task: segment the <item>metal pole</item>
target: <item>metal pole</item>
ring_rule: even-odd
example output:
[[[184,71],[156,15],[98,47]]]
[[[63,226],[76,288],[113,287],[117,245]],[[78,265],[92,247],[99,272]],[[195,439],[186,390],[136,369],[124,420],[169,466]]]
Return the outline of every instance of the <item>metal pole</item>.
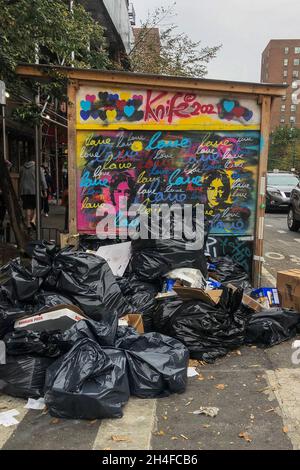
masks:
[[[40,127],[37,123],[35,126],[35,162],[36,196],[36,227],[37,231],[36,235],[38,240],[42,239],[41,238],[41,191],[40,166],[41,168],[40,161]],[[36,98],[36,103],[38,107],[40,99],[39,99],[39,92]]]
[[[2,108],[2,118],[3,136],[3,154],[4,160],[7,160],[7,156],[6,139],[6,128],[5,111],[5,106],[3,103]]]
[[[58,141],[57,130],[57,126],[55,126],[55,159],[56,177],[56,196],[57,206],[59,202],[59,189],[60,191],[59,184],[59,173],[58,154]]]

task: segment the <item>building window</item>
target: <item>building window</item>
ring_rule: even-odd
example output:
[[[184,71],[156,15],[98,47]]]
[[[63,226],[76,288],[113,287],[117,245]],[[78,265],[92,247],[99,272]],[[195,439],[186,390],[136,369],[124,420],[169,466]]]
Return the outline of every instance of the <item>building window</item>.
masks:
[[[290,116],[290,121],[291,123],[295,123],[296,121],[296,117],[294,116]]]
[[[285,104],[282,104],[281,107],[281,111],[284,112],[286,107]]]
[[[297,89],[298,87],[297,82],[295,81],[293,82],[292,83],[292,87],[293,89]]]
[[[293,104],[291,106],[291,112],[296,112],[296,106],[297,105]]]
[[[284,50],[285,54],[288,54],[289,52],[289,47],[285,47]]]
[[[288,66],[288,59],[284,59],[283,62],[284,66]]]
[[[281,97],[282,101],[285,101],[286,99],[286,95],[284,95]]]
[[[280,123],[285,123],[285,118],[283,117],[280,118]]]
[[[299,66],[300,64],[300,59],[295,59],[294,58],[293,63],[295,66]]]
[[[283,71],[283,76],[286,77],[288,76],[288,71],[286,70]]]
[[[295,47],[295,54],[300,54],[300,47]]]
[[[299,72],[295,70],[294,69],[292,74],[293,78],[298,78],[299,76]]]

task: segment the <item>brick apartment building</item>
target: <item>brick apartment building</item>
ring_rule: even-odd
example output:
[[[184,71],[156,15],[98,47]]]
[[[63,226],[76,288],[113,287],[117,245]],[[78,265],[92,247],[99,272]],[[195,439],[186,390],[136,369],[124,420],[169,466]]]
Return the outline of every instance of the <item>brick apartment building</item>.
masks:
[[[295,127],[300,128],[300,104],[297,105],[292,102],[292,94],[299,87],[295,81],[300,80],[300,39],[283,39],[277,40],[271,39],[262,54],[261,67],[261,82],[270,83],[282,83],[288,85],[285,97],[275,99],[272,107],[271,120],[271,130],[273,131],[276,127],[281,126]]]

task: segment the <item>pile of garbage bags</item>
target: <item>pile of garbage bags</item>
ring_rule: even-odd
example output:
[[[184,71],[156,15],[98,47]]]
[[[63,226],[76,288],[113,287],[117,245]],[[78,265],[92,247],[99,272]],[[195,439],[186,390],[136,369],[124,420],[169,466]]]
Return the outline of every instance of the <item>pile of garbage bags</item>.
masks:
[[[0,365],[0,391],[18,397],[44,397],[51,415],[64,418],[93,419],[122,417],[122,409],[131,395],[143,398],[154,398],[184,392],[187,382],[187,368],[189,357],[210,363],[244,344],[268,347],[289,339],[300,331],[300,313],[276,308],[256,313],[243,304],[243,289],[249,286],[248,273],[227,257],[209,260],[209,275],[220,283],[222,294],[218,303],[210,301],[205,297],[186,299],[172,294],[157,298],[169,274],[176,277],[184,270],[183,283],[192,278],[197,290],[207,282],[207,261],[202,250],[188,250],[182,240],[135,240],[132,244],[132,258],[123,276],[116,278],[105,259],[94,254],[69,248],[60,250],[53,244],[41,241],[32,247],[31,265],[26,267],[17,259],[0,268],[0,340],[4,340],[6,351],[6,362]],[[77,306],[85,317],[64,331],[34,331],[24,328],[14,329],[14,321],[44,312],[58,306]],[[142,314],[145,333],[140,335],[131,326],[119,326],[119,318],[131,313]],[[86,239],[82,241],[84,247],[92,248]],[[238,287],[233,290],[228,283]]]
[[[27,330],[8,333],[4,338],[7,355],[6,364],[0,365],[0,391],[21,398],[45,396],[45,401],[51,415],[63,418],[94,419],[122,417],[122,409],[131,395],[143,398],[156,398],[184,392],[187,384],[187,370],[189,355],[187,348],[177,340],[157,333],[139,334],[131,327],[118,326],[118,316],[116,314],[97,322],[90,320],[81,320],[64,332],[39,333]]]

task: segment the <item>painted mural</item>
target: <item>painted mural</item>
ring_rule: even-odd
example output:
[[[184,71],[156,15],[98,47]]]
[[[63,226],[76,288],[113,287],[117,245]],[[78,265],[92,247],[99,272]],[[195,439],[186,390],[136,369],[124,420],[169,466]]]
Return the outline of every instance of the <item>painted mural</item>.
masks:
[[[120,196],[127,196],[130,203],[142,204],[148,209],[154,204],[168,203],[191,204],[203,203],[205,207],[205,216],[211,225],[211,235],[226,236],[237,236],[253,235],[256,205],[256,176],[260,145],[260,134],[256,131],[185,131],[111,130],[77,132],[77,223],[79,232],[94,233],[97,222],[96,209],[104,203],[109,203],[117,207]],[[234,111],[228,107],[226,112]]]
[[[252,270],[252,261],[254,248],[254,244],[253,237],[243,237],[213,236],[209,236],[207,240],[206,249],[206,253],[210,255],[211,257],[228,256],[236,263],[243,267],[245,271],[251,274]]]
[[[176,128],[193,130],[200,127],[204,129],[217,129],[240,130],[244,129],[259,130],[260,126],[260,107],[254,100],[212,96],[208,95],[203,96],[189,92],[173,92],[153,90],[102,89],[81,87],[77,97],[77,129],[84,129],[119,129],[123,126],[127,129],[149,129],[154,127],[157,129]]]

